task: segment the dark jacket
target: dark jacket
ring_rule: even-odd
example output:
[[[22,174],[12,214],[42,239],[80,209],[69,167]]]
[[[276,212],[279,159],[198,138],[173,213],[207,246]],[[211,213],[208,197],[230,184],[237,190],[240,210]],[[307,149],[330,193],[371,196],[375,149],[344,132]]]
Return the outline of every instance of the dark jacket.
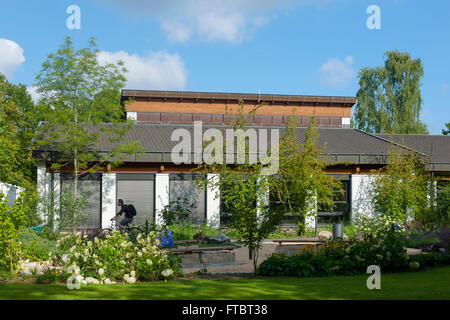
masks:
[[[129,218],[133,218],[133,214],[132,216],[131,211],[128,205],[124,204],[121,207],[121,209],[119,213],[118,214],[118,215],[122,215],[122,213],[125,213],[125,217]]]

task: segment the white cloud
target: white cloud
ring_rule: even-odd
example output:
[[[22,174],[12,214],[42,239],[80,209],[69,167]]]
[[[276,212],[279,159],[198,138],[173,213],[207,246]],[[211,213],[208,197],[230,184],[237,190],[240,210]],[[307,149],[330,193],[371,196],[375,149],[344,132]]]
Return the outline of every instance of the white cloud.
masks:
[[[186,84],[187,72],[184,65],[184,61],[180,58],[178,54],[170,54],[164,51],[150,52],[144,57],[134,54],[130,54],[124,51],[112,52],[101,51],[98,56],[99,63],[113,63],[122,60],[125,64],[125,66],[128,71],[125,75],[127,79],[126,87],[132,89],[176,90],[183,90]]]
[[[353,56],[348,56],[342,61],[337,58],[331,58],[319,68],[320,80],[323,84],[329,87],[340,87],[345,86],[353,79],[355,75],[355,71],[352,67],[353,61]]]
[[[189,40],[191,36],[192,32],[192,31],[188,26],[172,22],[163,22],[161,26],[161,28],[167,32],[168,34],[169,40],[172,42],[185,42]]]
[[[15,71],[24,61],[25,63],[24,50],[16,42],[6,39],[0,37],[0,72],[4,74],[10,80],[12,79]]]
[[[316,2],[309,0],[182,0],[149,1],[145,0],[98,0],[109,6],[113,4],[119,5],[121,10],[125,9],[134,14],[148,18],[153,18],[159,21],[162,29],[168,33],[169,40],[175,42],[185,42],[192,39],[211,41],[218,40],[239,43],[253,32],[269,21],[268,13],[295,3],[311,4]],[[327,0],[317,0],[322,2]]]

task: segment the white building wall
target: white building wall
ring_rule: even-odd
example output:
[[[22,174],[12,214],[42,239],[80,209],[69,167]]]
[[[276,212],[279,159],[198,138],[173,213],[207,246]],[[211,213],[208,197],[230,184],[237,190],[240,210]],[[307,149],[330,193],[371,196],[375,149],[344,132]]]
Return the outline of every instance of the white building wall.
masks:
[[[57,226],[59,207],[60,209],[60,206],[61,184],[60,173],[54,173],[53,176],[53,186],[54,202],[53,204],[55,216],[55,221],[54,228],[58,227]],[[49,180],[50,178],[51,180],[51,174],[47,174],[49,175]],[[50,185],[49,183],[49,187],[50,189]]]
[[[160,216],[161,211],[165,206],[169,204],[169,174],[161,173],[157,173],[155,176],[155,223],[158,225],[162,225],[163,222]]]
[[[206,203],[207,201],[206,211],[207,225],[213,227],[220,227],[220,190],[216,187],[212,188],[208,186],[206,193]],[[218,174],[208,174],[206,179],[216,181],[220,178]]]
[[[37,184],[38,196],[41,201],[38,202],[38,211],[40,218],[46,221],[46,212],[45,203],[47,202],[50,188],[50,174],[46,174],[46,165],[45,161],[39,161],[37,167]]]
[[[372,217],[377,216],[377,214],[374,210],[372,203],[371,204],[372,197],[371,195],[373,188],[372,184],[374,180],[374,176],[365,174],[355,174],[351,176],[351,222],[359,215],[366,215]]]
[[[108,228],[111,224],[111,220],[116,214],[116,173],[102,173],[102,211],[101,224],[101,228]]]

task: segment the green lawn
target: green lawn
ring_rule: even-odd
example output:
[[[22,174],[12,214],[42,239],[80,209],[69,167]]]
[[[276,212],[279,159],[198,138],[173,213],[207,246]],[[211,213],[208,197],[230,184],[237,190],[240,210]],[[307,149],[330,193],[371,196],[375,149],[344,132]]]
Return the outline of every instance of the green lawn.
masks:
[[[381,275],[381,290],[368,290],[366,286],[368,275],[319,278],[272,278],[249,278],[208,280],[204,279],[194,280],[179,280],[175,281],[142,283],[133,285],[122,284],[112,285],[91,285],[78,290],[68,290],[65,285],[32,284],[22,283],[0,283],[0,299],[144,299],[184,299],[189,300],[212,299],[326,299],[443,299],[450,300],[450,267],[446,267],[418,272],[411,272]]]

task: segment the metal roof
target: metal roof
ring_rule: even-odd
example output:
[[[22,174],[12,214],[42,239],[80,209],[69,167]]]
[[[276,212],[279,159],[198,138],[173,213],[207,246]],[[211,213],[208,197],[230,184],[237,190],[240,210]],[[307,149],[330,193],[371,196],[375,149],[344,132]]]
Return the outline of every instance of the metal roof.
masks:
[[[438,164],[450,164],[450,136],[440,135],[430,135],[408,134],[376,134],[383,138],[400,144],[408,147],[414,150],[425,154],[431,158],[431,162]]]
[[[323,146],[326,144],[325,152],[328,156],[329,161],[334,162],[349,162],[359,164],[386,164],[391,142],[383,137],[366,133],[357,129],[347,128],[340,128],[320,127],[319,132],[318,145]],[[120,143],[125,144],[135,141],[139,141],[143,149],[143,153],[139,157],[135,155],[127,156],[123,161],[152,162],[171,162],[171,152],[178,141],[171,141],[172,133],[177,129],[186,129],[191,135],[191,140],[194,140],[194,124],[169,124],[135,123],[132,129],[128,130],[122,139]],[[92,149],[101,152],[108,152],[119,145],[119,142],[110,142],[110,135],[107,136],[103,135]],[[270,138],[271,130],[278,129],[281,138],[285,129],[284,127],[246,127],[257,130],[266,129],[268,134],[268,141],[270,145]],[[87,129],[92,132],[101,132],[100,127],[112,126],[110,124],[87,125]],[[298,142],[302,144],[307,127],[298,127],[297,132]],[[202,125],[203,134],[208,129],[213,128],[224,129],[231,128],[230,126],[216,125]],[[36,150],[35,154],[48,149],[40,147],[40,150]]]

